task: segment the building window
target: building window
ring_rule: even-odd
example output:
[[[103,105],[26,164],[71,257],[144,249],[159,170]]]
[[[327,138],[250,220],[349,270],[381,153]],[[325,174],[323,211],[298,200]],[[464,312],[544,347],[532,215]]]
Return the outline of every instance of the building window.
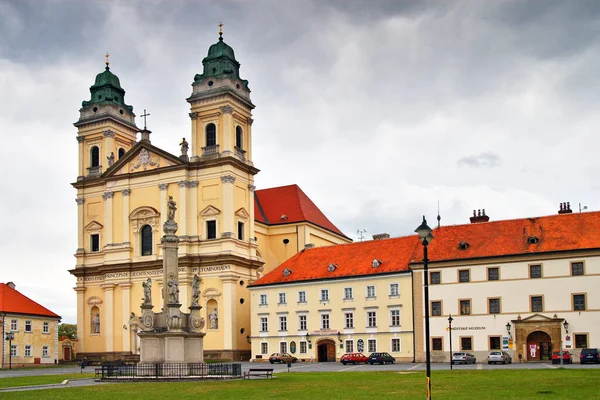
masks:
[[[269,304],[267,302],[267,294],[261,294],[260,297],[260,305],[265,305]]]
[[[299,291],[298,294],[298,302],[301,303],[306,303],[306,292],[304,291]]]
[[[14,357],[18,356],[18,346],[16,345],[11,345],[10,353],[12,357]]]
[[[216,221],[214,220],[210,220],[212,221],[206,221],[206,227],[207,235],[207,239],[215,239],[216,237]]]
[[[470,337],[462,337],[460,338],[460,342],[461,350],[464,351],[472,351],[472,338]]]
[[[300,341],[299,345],[299,353],[305,354],[306,352],[307,354],[307,342],[305,341]]]
[[[585,294],[573,294],[573,310],[576,311],[581,311],[586,310],[586,303]]]
[[[329,314],[321,314],[321,329],[329,329],[330,327],[330,323]]]
[[[488,275],[488,280],[491,281],[495,281],[499,280],[499,268],[497,267],[491,267],[487,269]]]
[[[260,317],[260,332],[268,332],[268,318],[266,317]]]
[[[152,229],[150,225],[144,225],[141,230],[141,255],[144,256],[152,255]]]
[[[492,336],[490,337],[489,338],[489,350],[500,350],[501,348],[501,337],[499,336]]]
[[[24,356],[27,357],[31,357],[31,349],[32,349],[31,345],[25,345],[24,348]]]
[[[43,322],[43,330],[42,332],[46,334],[49,333],[49,322]]]
[[[374,339],[368,339],[368,352],[373,353],[373,352],[377,352],[377,341]]]
[[[287,303],[286,298],[286,293],[279,293],[279,304],[285,304]]]
[[[206,145],[207,147],[216,145],[216,128],[215,124],[211,123],[206,126],[205,132],[206,134]]]
[[[93,146],[90,150],[90,167],[99,167],[100,158],[99,149],[97,146]]]
[[[578,348],[586,348],[588,347],[587,334],[575,334],[575,347]]]
[[[491,314],[496,314],[500,313],[500,299],[498,298],[492,298],[488,299],[488,313]]]
[[[390,284],[390,296],[399,296],[399,284],[397,283],[394,283]]]
[[[459,270],[459,282],[463,283],[471,281],[470,280],[470,270]]]
[[[575,262],[571,263],[571,275],[574,276],[579,276],[584,275],[584,269],[583,262]]]
[[[329,301],[329,290],[327,289],[321,289],[321,301]]]
[[[240,149],[243,149],[243,131],[241,127],[237,125],[236,130],[236,142],[235,146]]]
[[[261,342],[261,354],[266,355],[264,354],[268,354],[268,343],[266,342]]]
[[[91,234],[90,237],[90,248],[91,252],[99,252],[100,250],[100,235],[98,234]]]
[[[346,340],[345,343],[345,351],[348,353],[354,352],[354,345],[353,340]]]
[[[529,266],[530,272],[530,278],[534,279],[535,278],[541,278],[542,276],[542,266],[540,265],[531,265]]]
[[[44,347],[43,345],[42,352],[42,357],[49,357],[49,346],[45,345]]]
[[[401,350],[401,343],[400,338],[392,338],[391,341],[391,351],[394,352],[400,352]]]
[[[349,287],[345,288],[344,289],[344,299],[348,300],[353,298],[353,288]]]
[[[439,272],[430,272],[430,284],[434,285],[437,284],[441,284],[441,273]]]
[[[391,310],[390,313],[390,318],[391,326],[395,327],[399,327],[400,325],[400,310]]]
[[[287,342],[280,342],[280,352],[283,353],[287,353]]]
[[[345,328],[354,328],[353,317],[353,313],[351,312],[346,312],[345,315]]]
[[[431,304],[431,316],[441,316],[442,314],[442,308],[441,301],[432,301]]]
[[[240,240],[244,240],[244,224],[243,222],[239,222],[237,223],[238,235],[238,239]]]
[[[533,296],[529,299],[531,299],[531,312],[542,312],[543,310],[543,300],[542,296]]]
[[[373,328],[377,327],[377,324],[376,311],[368,311],[367,314],[367,327]]]
[[[432,338],[432,350],[435,351],[442,351],[443,349],[443,339],[438,337],[436,338]]]
[[[118,153],[118,159],[122,158],[125,155],[126,151],[124,148],[119,148]]]
[[[459,303],[460,315],[470,315],[471,313],[471,300],[460,300]]]
[[[287,316],[279,316],[279,331],[287,331]]]
[[[299,330],[307,330],[307,316],[305,315],[300,315],[299,318]]]
[[[365,297],[370,298],[375,298],[376,296],[375,286],[374,285],[370,285],[366,287],[367,296]]]
[[[18,331],[18,320],[16,319],[12,319],[11,321],[10,330],[13,332]]]
[[[30,333],[32,332],[32,321],[30,320],[26,320],[25,323],[24,331]]]

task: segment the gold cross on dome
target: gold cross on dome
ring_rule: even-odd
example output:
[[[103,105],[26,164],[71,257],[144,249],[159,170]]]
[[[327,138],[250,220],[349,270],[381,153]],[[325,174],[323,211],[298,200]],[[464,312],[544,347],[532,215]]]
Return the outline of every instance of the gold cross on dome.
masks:
[[[223,25],[221,21],[219,24],[219,35],[221,38],[223,33],[222,29]]]
[[[108,52],[107,52],[105,56],[106,61],[105,61],[107,68],[109,65],[109,56],[110,56]]]

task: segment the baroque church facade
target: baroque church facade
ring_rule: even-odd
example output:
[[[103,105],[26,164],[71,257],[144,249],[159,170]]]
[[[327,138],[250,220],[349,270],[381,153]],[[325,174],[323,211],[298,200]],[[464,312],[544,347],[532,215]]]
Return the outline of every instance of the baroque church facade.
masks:
[[[135,358],[139,351],[137,324],[143,292],[142,283],[151,278],[153,299],[160,299],[162,291],[162,225],[167,220],[169,198],[177,203],[176,221],[179,228],[179,282],[181,303],[190,304],[193,275],[201,277],[201,303],[206,321],[205,357],[237,360],[250,358],[250,284],[305,247],[333,245],[352,241],[325,217],[312,201],[295,185],[255,191],[254,176],[260,171],[254,166],[252,154],[252,104],[248,82],[239,76],[240,67],[233,50],[220,36],[218,42],[211,46],[203,62],[203,73],[194,77],[192,94],[186,99],[190,105],[191,139],[181,141],[181,155],[174,155],[151,144],[149,129],[137,127],[132,106],[126,104],[124,91],[117,76],[111,72],[108,63],[90,88],[91,99],[82,103],[79,120],[74,124],[78,131],[79,161],[77,179],[72,185],[77,189],[78,236],[75,268],[69,271],[76,277],[78,343],[78,357],[102,360]]]

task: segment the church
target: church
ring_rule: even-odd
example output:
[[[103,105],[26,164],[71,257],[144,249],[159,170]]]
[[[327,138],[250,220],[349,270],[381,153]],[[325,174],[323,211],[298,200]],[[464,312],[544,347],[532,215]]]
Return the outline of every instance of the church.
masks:
[[[83,102],[76,124],[79,160],[76,181],[72,184],[77,190],[78,233],[75,268],[69,271],[76,277],[78,357],[101,361],[119,359],[136,360],[139,356],[139,342],[136,330],[143,294],[142,284],[150,278],[153,297],[160,300],[162,291],[162,227],[167,218],[169,200],[175,201],[179,241],[179,277],[180,297],[183,304],[190,304],[192,279],[197,274],[201,280],[201,306],[206,323],[205,354],[206,359],[246,360],[250,358],[250,298],[249,285],[303,249],[352,242],[319,209],[297,185],[255,190],[254,177],[260,170],[253,164],[252,147],[252,104],[248,81],[240,78],[240,66],[231,47],[224,42],[220,31],[218,41],[209,48],[207,56],[202,60],[203,71],[193,77],[192,92],[186,100],[190,105],[191,137],[180,139],[184,134],[172,139],[180,141],[181,154],[174,154],[154,146],[151,141],[151,131],[137,126],[133,107],[125,102],[125,92],[118,77],[110,70],[108,59],[104,71],[98,74],[90,89],[91,99]]]

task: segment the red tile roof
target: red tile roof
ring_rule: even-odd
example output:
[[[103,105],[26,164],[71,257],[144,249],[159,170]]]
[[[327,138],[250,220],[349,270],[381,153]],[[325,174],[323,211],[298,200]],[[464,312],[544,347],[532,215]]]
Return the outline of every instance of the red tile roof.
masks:
[[[255,191],[255,220],[268,225],[277,225],[295,223],[307,221],[319,226],[343,237],[347,238],[320,210],[300,188],[296,185],[285,186],[260,190]]]
[[[44,316],[59,318],[61,317],[22,294],[4,283],[0,283],[0,312],[5,313],[20,314]]]
[[[431,262],[542,253],[588,249],[600,249],[600,212],[587,212],[539,217],[450,226],[444,226],[433,230],[434,239],[429,246],[428,256]],[[422,247],[416,235],[403,237],[354,243],[309,249],[300,252],[254,283],[254,286],[291,282],[406,271],[410,269],[409,265],[413,263],[422,263]],[[372,268],[373,258],[384,261],[378,268]],[[330,263],[338,264],[334,272],[329,272],[327,268]],[[468,246],[464,251],[458,246],[464,241]],[[530,236],[538,239],[537,243],[529,243]],[[286,269],[293,271],[286,277],[283,272]]]

